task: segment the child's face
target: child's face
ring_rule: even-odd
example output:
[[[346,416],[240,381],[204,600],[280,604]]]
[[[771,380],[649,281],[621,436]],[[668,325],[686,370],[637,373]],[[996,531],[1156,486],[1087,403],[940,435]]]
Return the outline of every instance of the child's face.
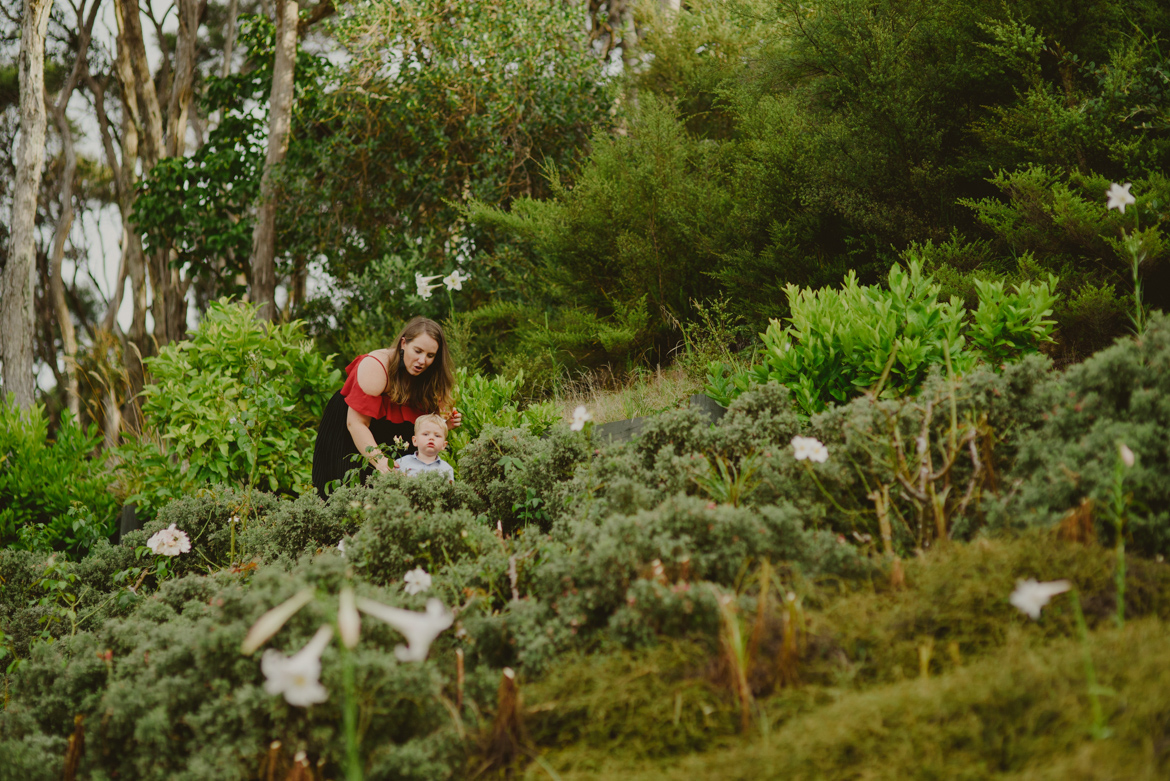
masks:
[[[438,425],[431,423],[424,423],[413,437],[412,441],[422,458],[432,460],[446,447],[446,434]]]

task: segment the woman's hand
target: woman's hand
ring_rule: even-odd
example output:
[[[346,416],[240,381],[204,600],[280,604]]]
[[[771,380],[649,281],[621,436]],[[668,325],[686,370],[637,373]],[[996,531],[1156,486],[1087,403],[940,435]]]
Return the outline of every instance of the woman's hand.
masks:
[[[462,419],[462,415],[457,408],[453,408],[446,419],[447,425],[449,429],[457,428],[461,425]]]
[[[358,412],[350,407],[347,412],[347,428],[352,437],[358,452],[363,454],[377,471],[384,473],[389,473],[395,465],[383,455],[369,427],[371,421],[371,417]]]

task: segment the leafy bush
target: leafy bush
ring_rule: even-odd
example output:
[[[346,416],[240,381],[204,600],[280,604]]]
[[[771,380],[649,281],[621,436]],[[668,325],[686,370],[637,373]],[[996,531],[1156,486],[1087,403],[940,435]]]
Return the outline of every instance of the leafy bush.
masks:
[[[729,233],[727,190],[715,148],[688,133],[672,105],[647,94],[638,102],[637,119],[631,134],[594,137],[591,157],[568,187],[554,170],[550,179],[551,199],[516,198],[507,209],[477,202],[469,209],[472,222],[522,246],[548,287],[564,287],[575,301],[603,314],[646,300],[651,334],[664,329],[663,311],[685,320],[690,314],[690,300],[703,297],[704,271],[714,259],[723,237]],[[630,203],[641,203],[641,208],[627,208]]]
[[[765,349],[764,363],[726,381],[722,367],[716,365],[708,390],[725,404],[753,383],[777,382],[789,388],[801,410],[808,415],[824,410],[830,403],[843,403],[871,388],[883,397],[896,398],[915,393],[931,370],[943,368],[962,376],[982,360],[995,367],[1037,351],[1040,343],[1051,340],[1053,321],[1045,319],[1053,311],[1055,278],[1037,284],[1021,282],[1012,293],[1005,292],[1003,282],[976,281],[979,303],[970,324],[957,297],[944,304],[938,300],[939,285],[923,272],[922,262],[911,260],[906,271],[895,265],[889,272],[889,289],[860,285],[851,272],[840,291],[824,288],[817,291],[789,286],[790,326],[774,319],[762,337]]]
[[[1018,527],[1055,525],[1086,499],[1091,500],[1099,533],[1106,539],[1113,538],[1113,527],[1104,509],[1110,504],[1119,443],[1125,443],[1136,455],[1135,466],[1123,472],[1129,522],[1125,533],[1135,548],[1147,555],[1170,555],[1170,487],[1164,478],[1170,466],[1170,318],[1157,313],[1141,336],[1123,339],[1037,389],[1037,402],[1044,410],[1041,422],[1020,434],[1010,490],[991,509],[991,519],[997,526]]]
[[[490,426],[502,428],[523,428],[536,436],[544,434],[560,417],[555,404],[548,402],[530,405],[522,409],[518,395],[524,382],[523,371],[511,380],[497,374],[491,377],[460,367],[457,371],[455,402],[463,417],[460,427],[449,432],[448,452],[454,464],[459,465],[464,448]]]
[[[155,382],[144,389],[143,413],[154,429],[121,449],[120,475],[133,499],[149,517],[169,500],[178,498],[201,486],[219,482],[259,487],[275,492],[298,493],[311,484],[311,460],[316,427],[329,397],[341,384],[341,373],[332,369],[303,336],[300,322],[269,326],[256,320],[254,307],[221,300],[212,305],[190,340],[170,344],[146,362]]]
[[[282,550],[273,546],[276,540],[251,538],[255,547],[249,549],[244,546],[243,533],[255,524],[266,522],[266,517],[279,505],[276,497],[263,492],[219,484],[197,489],[189,495],[164,505],[153,519],[144,524],[142,533],[148,537],[158,531],[173,525],[187,534],[192,545],[191,555],[182,556],[172,561],[173,573],[181,575],[230,565],[252,557],[284,552],[294,556],[302,552],[299,548]],[[306,529],[296,536],[303,539]]]
[[[742,467],[754,458],[756,487],[748,502],[763,505],[789,501],[854,542],[885,552],[898,553],[933,545],[938,538],[968,537],[981,527],[986,501],[1004,489],[1005,475],[1012,472],[1020,434],[1038,423],[1045,409],[1035,393],[1051,379],[1051,361],[1041,356],[1031,356],[996,373],[982,367],[953,383],[937,374],[929,376],[916,397],[877,400],[868,394],[815,415],[802,427],[791,409],[778,415],[788,402],[783,386],[765,386],[739,397],[714,433],[729,463]],[[816,436],[828,449],[828,459],[822,463],[796,460],[791,440],[797,434]],[[744,400],[752,406],[736,408]]]
[[[479,554],[490,544],[497,544],[493,533],[468,510],[417,510],[412,508],[404,495],[390,486],[382,485],[371,492],[361,506],[363,524],[346,549],[346,556],[357,563],[358,570],[373,583],[386,584],[398,581],[410,570],[420,567],[429,572],[437,572],[442,568]]]
[[[1170,196],[1170,181],[1161,172],[1133,177],[1132,186],[1137,202],[1126,215],[1106,208],[1104,194],[1112,181],[1105,175],[1070,172],[1034,165],[1009,172],[1003,170],[988,181],[1002,193],[998,198],[963,199],[959,203],[971,209],[998,253],[1027,260],[1025,273],[1037,277],[1052,271],[1062,279],[1061,291],[1068,304],[1056,310],[1063,341],[1068,340],[1072,358],[1084,358],[1121,334],[1121,319],[1115,315],[1115,296],[1132,297],[1133,283],[1129,259],[1121,233],[1123,228],[1141,235],[1144,255],[1141,271],[1145,303],[1159,309],[1170,305],[1166,292],[1166,263],[1170,256],[1163,205]],[[995,273],[995,268],[974,268],[971,273]]]
[[[526,396],[539,397],[548,393],[569,376],[608,365],[634,367],[644,355],[650,343],[650,318],[644,297],[628,303],[614,302],[610,312],[603,315],[578,307],[559,307],[551,312],[541,304],[497,301],[460,315],[453,321],[455,330],[461,334],[462,357],[466,363],[520,381],[519,392]]]
[[[95,424],[83,430],[68,412],[63,415],[55,439],[49,440],[48,423],[41,405],[25,410],[17,406],[10,395],[6,394],[0,398],[0,547],[15,545],[34,548],[63,550],[82,555],[99,539],[114,534],[120,502],[108,490],[108,477],[102,462],[92,457],[102,440]]]
[[[532,524],[546,532],[558,511],[556,486],[571,477],[576,466],[587,458],[587,446],[583,436],[571,432],[563,425],[554,429],[541,440],[525,428],[507,429],[493,426],[486,429],[478,440],[468,446],[462,466],[461,477],[477,495],[492,526],[498,523],[508,534],[519,526]]]
[[[269,608],[306,586],[333,593],[345,577],[345,559],[331,554],[315,558],[290,572],[283,566],[262,567],[249,577],[222,571],[212,576],[191,576],[167,582],[157,594],[139,602],[132,615],[104,622],[90,631],[35,646],[9,685],[10,699],[0,717],[0,766],[12,768],[19,757],[60,774],[64,755],[55,739],[71,736],[78,713],[84,718],[87,748],[78,774],[85,777],[184,778],[251,778],[265,760],[288,769],[298,749],[336,769],[345,755],[338,696],[305,712],[265,694],[258,660],[240,655],[240,644],[250,624]],[[406,665],[392,661],[398,636],[380,622],[365,621],[362,641],[354,656],[356,675],[371,704],[364,707],[368,778],[450,778],[464,759],[456,729],[440,698],[444,679],[437,662]],[[300,647],[328,616],[315,603],[294,617],[271,644],[287,653]],[[333,692],[341,691],[341,669],[334,645],[325,651],[323,683]],[[393,593],[363,586],[362,593],[387,604],[401,604]],[[270,750],[274,735],[285,744],[281,751]],[[479,695],[473,676],[469,694]]]

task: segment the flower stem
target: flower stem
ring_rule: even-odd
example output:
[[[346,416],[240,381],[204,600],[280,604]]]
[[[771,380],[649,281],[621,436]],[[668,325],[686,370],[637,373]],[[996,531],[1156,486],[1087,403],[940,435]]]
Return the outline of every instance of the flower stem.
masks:
[[[1115,470],[1112,503],[1112,519],[1115,526],[1116,539],[1115,543],[1116,559],[1116,573],[1117,605],[1115,617],[1116,624],[1120,628],[1124,628],[1126,566],[1124,528],[1126,516],[1126,503],[1124,493],[1124,479],[1126,467],[1123,460],[1119,457],[1115,466]]]
[[[346,781],[364,781],[364,776],[357,733],[357,703],[354,660],[351,652],[341,643],[342,670],[344,695],[343,710],[343,724],[346,742],[347,755],[346,762]]]
[[[845,509],[838,503],[831,493],[827,491],[817,476],[811,464],[806,460],[803,462],[808,472],[819,489],[822,493],[838,511],[848,516],[854,516],[859,514],[858,512]]]
[[[1115,619],[1118,627],[1123,629],[1125,617],[1125,591],[1126,569],[1125,544],[1120,522],[1117,531],[1116,553],[1117,561],[1116,579],[1117,597],[1117,609]]]
[[[1109,736],[1111,731],[1106,725],[1098,693],[1099,689],[1095,667],[1092,659],[1089,641],[1088,630],[1082,610],[1078,592],[1075,588],[1069,591],[1073,606],[1079,634],[1082,644],[1088,693],[1093,715],[1093,724],[1091,728],[1091,734],[1096,739],[1103,739]]]

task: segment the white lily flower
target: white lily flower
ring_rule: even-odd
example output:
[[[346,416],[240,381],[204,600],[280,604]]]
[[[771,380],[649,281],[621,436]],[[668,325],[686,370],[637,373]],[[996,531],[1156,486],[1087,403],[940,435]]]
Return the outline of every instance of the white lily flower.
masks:
[[[395,649],[396,657],[403,662],[420,662],[425,660],[431,644],[438,635],[452,625],[454,617],[437,598],[428,600],[425,613],[421,613],[387,606],[367,598],[357,598],[357,607],[362,611],[389,624],[405,637],[408,645],[398,645]]]
[[[441,275],[425,276],[415,273],[416,290],[417,294],[425,300],[430,298],[433,290],[442,286],[437,284],[431,284],[432,281],[441,277]]]
[[[815,438],[810,438],[795,436],[791,442],[794,452],[794,458],[799,461],[802,460],[808,460],[819,463],[824,463],[828,458],[829,454],[827,449],[820,441]]]
[[[1072,586],[1069,580],[1062,580],[1047,582],[1038,582],[1034,579],[1017,580],[1017,586],[1010,596],[1009,600],[1011,604],[1035,620],[1039,618],[1042,608],[1047,605],[1052,597],[1070,590]]]
[[[288,703],[297,707],[306,707],[326,700],[329,694],[319,681],[321,669],[321,656],[332,635],[333,629],[327,625],[322,625],[305,647],[292,656],[287,656],[273,649],[266,650],[261,660],[261,669],[266,678],[265,689],[270,695],[283,695]]]
[[[1119,454],[1122,461],[1127,468],[1132,468],[1135,464],[1135,453],[1123,443],[1119,444],[1119,445]]]
[[[446,286],[448,290],[461,291],[462,287],[462,283],[470,279],[470,275],[464,275],[457,269],[449,275],[443,278],[442,282]]]
[[[178,529],[174,523],[170,526],[157,532],[148,539],[146,545],[154,554],[174,557],[191,550],[191,542],[186,532]]]
[[[414,595],[428,590],[432,584],[432,578],[426,571],[421,568],[417,568],[405,574],[404,579],[404,590],[409,594]]]
[[[343,555],[345,555],[346,548],[346,544],[344,539],[339,541],[336,547],[339,552]]]
[[[1131,183],[1120,185],[1113,182],[1106,192],[1107,200],[1107,209],[1117,209],[1124,215],[1126,206],[1136,203],[1135,197],[1130,193]]]
[[[352,649],[356,647],[360,637],[360,617],[356,608],[355,594],[353,588],[347,586],[341,590],[339,598],[338,624],[341,640],[347,648]]]
[[[583,430],[585,423],[592,420],[593,416],[583,404],[574,410],[573,417],[570,429],[574,431],[579,431]]]
[[[314,591],[309,588],[305,588],[284,602],[263,614],[250,629],[241,646],[241,652],[245,654],[251,654],[273,636],[296,612],[313,599]]]

